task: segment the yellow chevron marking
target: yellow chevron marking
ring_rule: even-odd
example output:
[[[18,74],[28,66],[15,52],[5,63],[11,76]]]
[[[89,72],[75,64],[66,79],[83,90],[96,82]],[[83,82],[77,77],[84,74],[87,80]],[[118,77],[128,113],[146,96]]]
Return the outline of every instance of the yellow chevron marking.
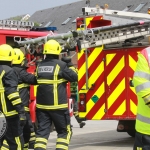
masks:
[[[104,62],[102,61],[99,66],[98,66],[90,77],[89,80],[89,86],[90,88],[93,83],[94,85],[99,76],[103,73],[104,69]]]
[[[137,64],[135,60],[130,56],[129,57],[129,65],[134,71],[136,68],[136,64]]]
[[[95,93],[92,95],[95,95],[99,98],[103,95],[105,87],[104,89],[104,81],[99,87]],[[105,110],[104,106],[106,105],[102,106],[94,116],[93,119],[100,119],[100,116],[101,118],[104,114],[104,108]],[[92,107],[91,106],[91,108],[92,108]],[[98,114],[98,112],[99,112],[99,113]]]
[[[93,21],[93,17],[90,17],[86,18],[86,25],[87,27],[90,23],[92,19]]]
[[[113,115],[115,116],[116,115],[123,115],[124,111],[125,113],[126,107],[126,100],[124,100],[120,106],[118,108]]]
[[[114,57],[116,54],[110,54],[108,55],[110,56],[106,55],[106,65],[108,65]],[[108,56],[108,57],[107,58],[107,56]]]
[[[105,108],[105,104],[102,105],[102,106],[97,112],[92,119],[93,120],[99,120],[106,114],[104,112]]]
[[[83,49],[79,52],[78,53],[78,61],[80,59],[83,54],[84,56],[84,53],[85,49]]]
[[[88,60],[88,68],[89,68],[98,56],[101,52],[103,48],[103,46],[101,47],[97,47],[92,51],[91,52],[90,57],[89,55],[87,62]],[[82,78],[86,71],[86,61],[81,67],[79,70],[78,77],[78,81]]]
[[[96,95],[97,95],[98,99],[99,98],[103,95],[105,87],[104,89],[104,81],[99,87],[97,91],[95,92],[93,96]]]
[[[107,78],[107,82],[108,86],[110,85],[117,76],[122,69],[124,68],[124,55],[117,64],[110,73]]]
[[[79,113],[79,117],[85,117],[87,114],[95,104],[92,100],[89,100],[87,104],[86,105],[86,112],[81,112]]]
[[[137,107],[130,98],[130,109],[133,114],[136,115],[137,111]]]
[[[119,84],[114,91],[108,98],[108,110],[111,106],[119,96],[124,90],[125,88],[125,78],[123,78],[123,79]]]

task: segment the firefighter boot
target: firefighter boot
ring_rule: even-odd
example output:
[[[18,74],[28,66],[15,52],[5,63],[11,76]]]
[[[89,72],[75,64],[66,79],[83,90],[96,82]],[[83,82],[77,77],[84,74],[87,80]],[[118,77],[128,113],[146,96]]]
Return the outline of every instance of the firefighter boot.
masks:
[[[85,126],[86,123],[82,121],[85,121],[87,119],[83,118],[80,118],[78,114],[78,112],[74,112],[74,115],[76,119],[79,124],[80,128],[84,128],[82,127]]]
[[[86,123],[85,122],[81,122],[80,124],[79,122],[80,128],[83,128],[84,125],[85,127]]]

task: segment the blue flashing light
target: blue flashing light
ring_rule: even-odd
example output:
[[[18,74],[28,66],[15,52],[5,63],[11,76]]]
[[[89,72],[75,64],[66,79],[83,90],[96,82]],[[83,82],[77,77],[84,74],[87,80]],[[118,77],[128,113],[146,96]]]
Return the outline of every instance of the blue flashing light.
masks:
[[[35,27],[30,30],[32,31],[56,31],[57,29],[57,27],[36,27],[35,29]]]

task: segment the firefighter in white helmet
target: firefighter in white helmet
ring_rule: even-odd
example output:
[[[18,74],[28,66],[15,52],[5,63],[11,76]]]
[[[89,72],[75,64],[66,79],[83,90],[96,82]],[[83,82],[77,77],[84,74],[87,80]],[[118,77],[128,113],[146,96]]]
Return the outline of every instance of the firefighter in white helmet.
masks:
[[[52,122],[54,123],[56,130],[57,133],[56,150],[61,150],[68,149],[68,146],[71,138],[72,132],[70,125],[70,116],[68,108],[67,96],[66,87],[67,82],[76,82],[78,79],[76,70],[71,62],[70,63],[66,63],[60,60],[59,59],[59,53],[60,55],[62,49],[60,45],[57,41],[53,40],[50,40],[45,43],[43,53],[46,57],[44,60],[39,63],[36,71],[37,75],[38,88],[37,89],[37,102],[36,107],[37,111],[36,114],[38,123],[38,127],[36,133],[36,140],[34,148],[36,150],[46,150],[47,142],[49,137],[50,131],[50,127]]]
[[[138,59],[136,68],[134,73],[133,80],[133,85],[134,85],[138,100],[137,110],[136,121],[136,131],[134,147],[133,149],[136,150],[150,150],[150,56],[150,47],[148,47],[144,49],[138,55]]]
[[[23,108],[21,97],[20,99],[19,93],[17,89],[18,83],[18,79],[14,69],[11,68],[11,64],[13,59],[14,53],[14,51],[12,47],[6,44],[2,44],[1,46],[0,44],[0,96],[1,94],[0,103],[0,110],[5,114],[7,123],[7,128],[6,133],[2,139],[1,140],[1,146],[4,139],[5,139],[9,145],[9,149],[12,150],[16,150],[18,149],[23,150],[23,143],[24,145],[23,139],[21,126],[24,126],[26,122],[26,119],[24,107]]]

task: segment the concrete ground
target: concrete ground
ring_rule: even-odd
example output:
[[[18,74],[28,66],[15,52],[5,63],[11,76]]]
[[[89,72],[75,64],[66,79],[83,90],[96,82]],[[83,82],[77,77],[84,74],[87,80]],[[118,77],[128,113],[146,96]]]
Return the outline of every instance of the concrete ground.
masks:
[[[117,121],[113,120],[95,121],[86,121],[86,126],[82,127],[84,128],[79,128],[79,126],[74,117],[73,116],[71,120],[73,127],[73,135],[69,146],[69,150],[112,150],[132,150],[132,149],[134,142],[134,138],[130,137],[127,133],[118,133],[116,130],[117,125]],[[57,135],[56,131],[52,132],[49,138],[48,144],[47,146],[47,150],[55,150],[55,144]]]

